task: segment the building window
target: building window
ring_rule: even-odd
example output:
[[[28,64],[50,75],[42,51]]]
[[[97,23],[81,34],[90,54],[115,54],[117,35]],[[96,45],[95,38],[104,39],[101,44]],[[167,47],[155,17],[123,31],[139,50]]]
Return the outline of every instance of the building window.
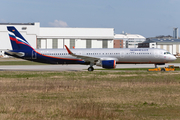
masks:
[[[86,41],[86,48],[91,48],[91,44],[92,40],[88,39]]]
[[[108,48],[108,40],[103,40],[102,43],[102,48]]]
[[[28,28],[26,27],[22,27],[22,30],[26,30]]]
[[[70,48],[76,47],[75,46],[75,39],[70,39]]]
[[[53,41],[52,46],[53,49],[57,49],[58,47],[58,39],[53,39],[52,43]]]
[[[40,49],[41,47],[41,39],[39,37],[37,40],[37,49]]]

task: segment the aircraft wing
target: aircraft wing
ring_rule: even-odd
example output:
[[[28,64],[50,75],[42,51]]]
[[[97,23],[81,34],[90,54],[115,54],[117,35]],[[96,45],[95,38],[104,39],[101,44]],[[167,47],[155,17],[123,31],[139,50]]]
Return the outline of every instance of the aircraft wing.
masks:
[[[77,55],[71,52],[69,48],[65,45],[66,48],[69,54],[77,58],[83,59],[84,61],[95,62],[96,62],[102,58],[95,57],[85,56],[81,55]]]

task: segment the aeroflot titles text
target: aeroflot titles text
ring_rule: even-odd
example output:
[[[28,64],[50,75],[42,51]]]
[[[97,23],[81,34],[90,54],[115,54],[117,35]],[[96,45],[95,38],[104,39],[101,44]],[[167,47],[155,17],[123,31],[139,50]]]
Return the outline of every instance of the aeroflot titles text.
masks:
[[[148,51],[148,49],[130,49],[130,51]]]

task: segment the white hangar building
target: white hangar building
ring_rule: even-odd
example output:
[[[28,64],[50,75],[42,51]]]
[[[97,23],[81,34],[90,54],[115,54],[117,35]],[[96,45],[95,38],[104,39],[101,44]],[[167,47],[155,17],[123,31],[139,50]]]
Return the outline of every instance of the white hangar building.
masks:
[[[30,44],[33,48],[38,49],[49,49],[64,48],[64,45],[66,45],[70,48],[74,48],[72,47],[79,48],[113,48],[114,30],[114,28],[70,28],[44,27],[40,27],[40,23],[0,23],[0,50],[3,50],[12,49],[8,34],[7,27],[8,26],[15,26],[16,28],[24,37]]]
[[[130,34],[122,32],[122,34],[116,34],[114,37],[114,46],[115,44],[116,48],[120,48],[118,47],[123,48],[137,48],[138,47],[138,43],[141,43],[145,41],[147,39],[141,35],[135,34]],[[117,45],[119,41],[120,43],[121,41],[120,46],[116,45],[117,42]]]
[[[159,48],[169,51],[171,54],[180,56],[180,39],[169,38],[167,39],[164,38],[160,39],[161,38],[155,39],[150,39],[148,38],[147,40],[142,43],[140,43],[138,44],[138,48]]]

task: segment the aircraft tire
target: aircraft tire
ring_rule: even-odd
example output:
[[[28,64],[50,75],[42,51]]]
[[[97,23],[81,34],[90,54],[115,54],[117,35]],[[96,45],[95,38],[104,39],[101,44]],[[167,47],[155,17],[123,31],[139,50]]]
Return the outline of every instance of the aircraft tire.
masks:
[[[162,67],[161,71],[165,71],[164,67],[163,69]]]
[[[89,67],[88,70],[89,71],[93,71],[95,69],[93,67]]]

